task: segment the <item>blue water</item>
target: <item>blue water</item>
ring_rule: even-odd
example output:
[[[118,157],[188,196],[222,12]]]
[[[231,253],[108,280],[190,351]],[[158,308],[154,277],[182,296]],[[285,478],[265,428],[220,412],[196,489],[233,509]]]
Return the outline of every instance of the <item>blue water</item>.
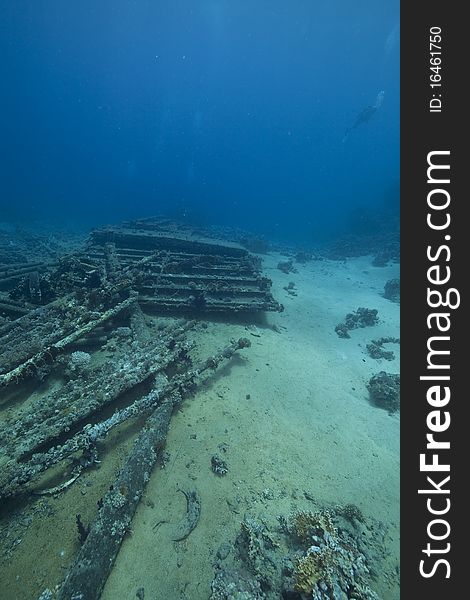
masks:
[[[114,0],[67,2],[60,0],[6,0],[0,4],[1,95],[0,100],[0,220],[43,221],[89,225],[164,213],[188,218],[200,223],[241,227],[277,239],[310,243],[340,233],[347,225],[349,212],[360,206],[379,208],[386,203],[398,205],[399,150],[399,0],[169,0]],[[366,124],[356,127],[344,141],[344,134],[365,107],[373,105],[380,89],[385,91],[383,104]]]

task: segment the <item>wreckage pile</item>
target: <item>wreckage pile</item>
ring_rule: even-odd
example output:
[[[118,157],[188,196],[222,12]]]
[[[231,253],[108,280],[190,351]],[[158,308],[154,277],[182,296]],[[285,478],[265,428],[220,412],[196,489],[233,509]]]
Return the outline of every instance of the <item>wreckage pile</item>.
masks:
[[[86,247],[40,267],[32,262],[4,273],[0,294],[0,383],[1,403],[7,407],[0,429],[0,500],[27,494],[59,494],[71,486],[84,471],[98,462],[105,445],[101,444],[111,430],[131,419],[144,424],[125,463],[102,503],[58,597],[69,598],[86,589],[86,598],[98,598],[155,464],[161,453],[173,412],[203,378],[239,350],[250,346],[248,339],[232,340],[221,350],[194,365],[191,356],[195,344],[188,335],[201,325],[194,318],[208,312],[226,313],[283,309],[270,294],[271,281],[261,275],[260,262],[239,245],[204,237],[167,221],[148,220],[93,231]],[[193,318],[155,319],[142,311],[152,312],[183,311]],[[53,466],[57,485],[45,489],[41,479]],[[40,382],[42,393],[34,393]]]
[[[89,453],[92,437],[99,438],[113,426],[152,407],[163,392],[181,391],[195,379],[192,371],[180,372],[187,365],[190,346],[184,334],[196,324],[192,321],[175,322],[156,334],[149,332],[141,307],[191,309],[190,313],[211,311],[282,310],[269,291],[271,281],[261,275],[259,262],[240,246],[203,237],[172,222],[152,219],[93,231],[88,248],[59,260],[58,266],[44,274],[39,275],[34,263],[16,275],[20,280],[10,290],[4,305],[5,318],[0,328],[0,390],[31,378],[42,381],[55,371],[66,380],[64,385],[29,403],[0,427],[0,443],[3,456],[8,461],[3,466],[0,484],[0,497],[4,498],[20,492],[23,486],[51,466],[80,450]],[[111,420],[101,423],[102,429],[97,433],[99,414],[135,386],[146,386],[146,395]],[[120,355],[113,360],[97,366],[90,365],[90,356],[80,349],[84,341],[84,348],[112,343],[120,348]],[[83,430],[94,419],[93,432]],[[166,374],[170,368],[174,375],[170,381]]]
[[[193,309],[206,312],[280,311],[283,307],[275,301],[270,293],[271,281],[261,275],[261,262],[240,245],[195,235],[191,230],[180,228],[172,222],[147,220],[127,224],[123,227],[110,227],[92,232],[91,245],[87,253],[89,258],[102,266],[110,279],[117,277],[122,268],[132,271],[142,265],[140,276],[134,287],[139,293],[141,303],[167,309]]]
[[[35,398],[34,394],[0,428],[0,448],[2,467],[0,478],[0,498],[4,500],[24,493],[57,494],[71,486],[84,470],[99,462],[103,441],[113,428],[131,419],[144,419],[143,426],[117,478],[103,499],[97,515],[59,593],[59,598],[69,598],[86,590],[88,598],[98,598],[105,583],[153,468],[163,449],[171,417],[175,410],[193,390],[205,372],[213,371],[237,351],[250,345],[247,339],[233,340],[221,351],[194,366],[189,353],[195,344],[187,339],[187,333],[198,326],[195,321],[172,320],[155,329],[151,328],[137,301],[137,293],[84,324],[84,314],[72,301],[52,308],[57,328],[52,332],[38,326],[26,329],[31,321],[29,314],[12,323],[9,331],[15,339],[20,340],[22,330],[25,340],[32,334],[29,359],[26,343],[19,345],[20,353],[14,354],[14,342],[7,345],[4,363],[13,368],[0,376],[0,388],[7,399],[9,393],[17,393],[18,384],[36,378],[45,379],[53,373],[64,382]],[[93,361],[91,355],[80,350],[73,350],[74,344],[108,323],[105,346],[116,350],[112,361]],[[59,463],[63,465],[60,484],[48,489],[41,489],[40,475]],[[48,346],[38,349],[37,332],[42,333]]]
[[[200,232],[164,219],[150,219],[123,224],[118,227],[107,227],[92,231],[87,247],[60,259],[46,270],[37,268],[33,264],[5,272],[4,282],[0,277],[0,288],[9,290],[8,298],[0,297],[0,310],[5,314],[23,315],[34,305],[48,303],[72,292],[80,293],[87,292],[87,301],[90,306],[109,305],[112,296],[133,289],[139,293],[139,304],[156,310],[189,311],[194,313],[282,311],[284,307],[275,301],[270,291],[271,281],[261,274],[261,261],[238,244],[204,236]]]
[[[48,232],[45,228],[41,231],[12,226],[4,223],[0,223],[0,326],[7,316],[15,318],[25,314],[37,304],[42,304],[37,295],[40,290],[37,284],[41,277],[55,269],[58,265],[59,258],[68,252],[76,250],[84,242],[84,237],[78,233]],[[28,287],[29,296],[33,299],[33,302],[16,302],[15,293],[10,293],[20,282],[24,282],[24,287]]]

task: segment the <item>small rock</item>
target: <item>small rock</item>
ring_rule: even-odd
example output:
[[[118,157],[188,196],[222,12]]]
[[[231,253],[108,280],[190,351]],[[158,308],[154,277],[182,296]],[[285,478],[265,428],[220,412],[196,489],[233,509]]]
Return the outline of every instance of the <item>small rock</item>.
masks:
[[[211,459],[211,466],[212,470],[216,475],[220,476],[224,476],[227,474],[228,470],[228,466],[226,462],[218,456],[214,455]]]
[[[229,554],[231,549],[231,545],[227,542],[220,545],[216,553],[216,557],[221,560],[222,560],[226,559]]]
[[[144,587],[139,587],[136,593],[136,597],[140,600],[144,600],[145,596],[145,592]]]

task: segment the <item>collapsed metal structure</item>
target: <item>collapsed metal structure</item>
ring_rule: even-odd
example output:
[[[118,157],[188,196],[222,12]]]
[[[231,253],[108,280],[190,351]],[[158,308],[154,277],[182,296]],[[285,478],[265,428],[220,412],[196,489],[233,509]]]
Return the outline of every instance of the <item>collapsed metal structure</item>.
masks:
[[[0,315],[18,317],[26,314],[37,305],[44,305],[71,292],[95,290],[95,296],[104,296],[131,289],[138,292],[140,305],[159,311],[191,311],[196,314],[271,311],[283,311],[282,305],[275,301],[271,293],[271,280],[262,274],[260,259],[238,244],[210,237],[203,233],[171,221],[160,219],[146,219],[93,230],[87,246],[59,259],[0,265]]]
[[[250,345],[248,339],[233,340],[224,348],[194,366],[190,355],[195,343],[187,335],[198,326],[197,317],[210,312],[223,313],[283,310],[270,294],[271,281],[262,275],[260,261],[239,245],[210,238],[171,222],[152,219],[92,231],[88,246],[58,260],[16,264],[0,273],[0,310],[4,316],[0,328],[0,393],[4,398],[16,397],[13,411],[0,426],[0,501],[26,493],[57,494],[69,488],[85,469],[92,467],[98,460],[102,442],[112,428],[137,417],[145,423],[121,471],[99,509],[86,540],[57,597],[66,599],[77,597],[98,599],[153,467],[164,444],[172,412],[195,387],[204,373],[214,370],[237,351]],[[24,391],[23,401],[17,384],[46,380],[53,372],[61,383],[36,396]],[[141,309],[161,312],[184,311],[191,319],[168,319],[156,328]],[[41,490],[40,476],[55,465],[62,465],[58,486]],[[84,349],[113,349],[113,359],[94,362]]]
[[[140,276],[134,287],[139,293],[140,303],[160,309],[193,309],[203,312],[233,312],[278,311],[283,307],[275,301],[270,292],[271,281],[262,275],[260,260],[238,244],[204,237],[199,233],[170,221],[148,219],[125,224],[121,227],[109,227],[92,231],[91,244],[86,254],[87,258],[98,262],[106,271],[108,278],[117,278],[122,269],[140,268]]]

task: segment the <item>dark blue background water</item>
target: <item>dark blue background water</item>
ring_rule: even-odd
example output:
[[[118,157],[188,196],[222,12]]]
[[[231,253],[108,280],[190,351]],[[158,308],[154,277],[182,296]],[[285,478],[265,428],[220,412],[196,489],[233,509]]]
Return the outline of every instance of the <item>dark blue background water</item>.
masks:
[[[0,4],[1,97],[0,182],[0,219],[42,219],[89,224],[168,212],[188,215],[199,221],[244,227],[278,239],[312,241],[337,231],[352,208],[363,205],[381,206],[387,197],[398,204],[397,193],[389,191],[399,177],[399,0],[170,0],[77,0],[4,0]],[[385,90],[384,104],[368,123],[354,130],[343,144],[343,134],[364,107],[373,104],[380,89]]]

